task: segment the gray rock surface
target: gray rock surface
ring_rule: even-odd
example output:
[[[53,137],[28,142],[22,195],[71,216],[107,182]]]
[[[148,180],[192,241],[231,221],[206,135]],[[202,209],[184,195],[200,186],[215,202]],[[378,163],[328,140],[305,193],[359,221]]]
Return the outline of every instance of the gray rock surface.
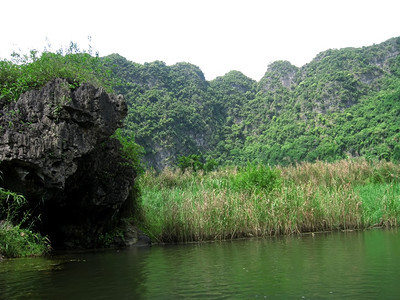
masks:
[[[135,170],[124,162],[120,155],[121,144],[117,140],[110,137],[121,124],[127,113],[127,106],[122,96],[110,95],[100,88],[96,88],[89,84],[84,84],[77,88],[72,87],[66,79],[55,79],[40,90],[34,90],[22,94],[18,101],[10,103],[0,102],[0,170],[3,174],[0,186],[22,193],[26,196],[34,213],[42,218],[42,231],[50,236],[53,244],[75,247],[90,247],[95,245],[99,235],[113,227],[127,209],[131,200],[130,193],[136,174]]]

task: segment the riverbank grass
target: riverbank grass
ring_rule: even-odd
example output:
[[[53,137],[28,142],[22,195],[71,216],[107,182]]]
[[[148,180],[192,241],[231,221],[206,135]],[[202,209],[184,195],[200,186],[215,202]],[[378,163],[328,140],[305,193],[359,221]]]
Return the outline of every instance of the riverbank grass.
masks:
[[[333,163],[305,163],[283,168],[271,168],[264,166],[249,165],[243,168],[227,167],[209,173],[173,170],[167,169],[158,174],[149,170],[140,177],[141,197],[140,201],[143,213],[142,229],[156,242],[184,242],[227,239],[245,237],[256,237],[307,232],[360,229],[376,226],[396,226],[400,219],[400,166],[389,162],[368,162],[364,160],[346,160]]]
[[[0,188],[0,257],[5,257],[9,258],[31,256],[37,256],[45,254],[50,251],[50,244],[49,240],[38,233],[34,232],[31,228],[34,222],[31,217],[25,197],[19,194]]]
[[[48,253],[50,249],[49,242],[46,238],[37,233],[25,228],[22,228],[18,225],[14,225],[8,222],[3,222],[0,226],[0,254],[5,257],[12,258],[18,257],[35,256],[39,256]]]

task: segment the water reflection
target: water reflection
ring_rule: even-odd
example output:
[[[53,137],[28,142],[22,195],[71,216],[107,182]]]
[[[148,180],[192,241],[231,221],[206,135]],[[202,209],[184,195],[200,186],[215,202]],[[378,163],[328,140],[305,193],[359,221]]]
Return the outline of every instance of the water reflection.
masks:
[[[173,246],[162,246],[95,253],[68,254],[49,258],[19,259],[0,262],[0,299],[138,299],[205,298],[212,299],[233,298],[246,299],[251,298],[284,299],[293,298],[344,299],[395,299],[400,293],[399,277],[400,271],[400,234],[398,230],[372,230],[361,232],[334,233],[263,239],[244,240]]]

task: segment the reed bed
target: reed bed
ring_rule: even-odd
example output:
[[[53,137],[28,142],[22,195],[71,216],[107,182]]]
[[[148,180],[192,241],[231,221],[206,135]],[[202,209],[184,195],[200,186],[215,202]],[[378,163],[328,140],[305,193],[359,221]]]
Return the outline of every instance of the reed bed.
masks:
[[[318,162],[314,163],[304,163],[289,167],[269,168],[265,166],[227,167],[208,173],[183,172],[166,168],[160,175],[148,170],[140,179],[141,195],[142,229],[157,242],[183,242],[230,239],[244,237],[257,237],[308,232],[340,230],[350,230],[366,228],[373,226],[396,226],[400,220],[400,166],[389,162],[369,162],[361,160],[346,160],[333,163]]]

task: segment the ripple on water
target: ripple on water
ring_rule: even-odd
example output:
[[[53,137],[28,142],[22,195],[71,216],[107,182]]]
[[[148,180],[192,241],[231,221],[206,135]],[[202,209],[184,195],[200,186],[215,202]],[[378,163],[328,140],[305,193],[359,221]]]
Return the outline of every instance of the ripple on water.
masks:
[[[230,241],[226,242],[169,246],[156,246],[148,249],[79,254],[53,258],[34,258],[0,261],[0,299],[169,299],[173,298],[194,299],[198,298],[207,299],[303,299],[395,299],[400,293],[398,278],[400,271],[400,231],[375,230],[362,232],[325,234],[310,236]]]

